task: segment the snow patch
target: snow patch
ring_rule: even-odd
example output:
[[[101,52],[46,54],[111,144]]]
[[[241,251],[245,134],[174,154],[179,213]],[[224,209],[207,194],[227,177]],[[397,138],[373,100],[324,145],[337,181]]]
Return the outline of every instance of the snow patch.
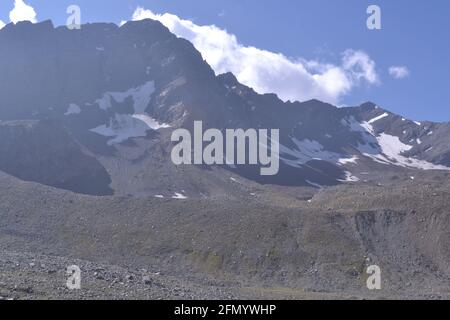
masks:
[[[123,92],[106,92],[101,98],[96,100],[95,102],[101,110],[106,110],[112,107],[112,99],[117,103],[123,103],[126,99],[131,97],[133,101],[133,106],[135,113],[144,113],[148,105],[155,90],[154,81],[149,81],[143,85],[136,88],[133,88]]]
[[[99,99],[95,101],[99,108],[106,111],[112,107],[112,101],[120,104],[124,103],[127,99],[131,99],[134,113],[132,114],[116,114],[110,119],[108,124],[101,125],[89,131],[108,137],[114,137],[108,141],[108,145],[111,145],[123,142],[130,138],[141,137],[146,137],[148,130],[157,130],[170,127],[170,125],[164,123],[160,123],[156,120],[148,115],[145,111],[150,102],[155,89],[154,82],[150,81],[143,85],[123,92],[107,92]]]
[[[375,136],[373,127],[367,122],[360,123],[360,129],[353,122],[353,126],[356,127],[354,131],[360,132],[361,127],[372,136],[367,138],[366,143],[362,145],[360,144],[357,148],[361,153],[377,162],[384,164],[391,164],[399,166],[427,170],[450,170],[450,168],[440,165],[436,165],[432,163],[414,158],[410,158],[403,156],[404,152],[411,150],[413,146],[405,144],[400,141],[399,137],[390,135],[385,133]]]
[[[337,152],[327,151],[323,145],[317,141],[308,139],[300,140],[296,138],[292,138],[293,147],[289,147],[280,144],[280,160],[291,167],[298,168],[302,168],[307,163],[313,160],[326,161],[331,163],[343,165],[351,163],[355,164],[359,157],[336,153]],[[347,126],[351,126],[351,121],[345,122],[344,119],[340,122]],[[360,128],[363,133],[365,129]]]
[[[103,96],[108,96],[114,99],[118,103],[123,103],[127,98],[131,97],[133,100],[133,104],[134,112],[138,114],[144,113],[147,107],[151,100],[152,96],[155,91],[155,86],[154,81],[149,81],[143,85],[136,88],[130,89],[124,92],[108,92]]]
[[[100,135],[113,138],[106,143],[110,145],[121,143],[131,138],[141,137],[145,137],[150,129],[153,130],[170,127],[166,124],[161,124],[147,115],[128,115],[116,114],[114,118],[110,119],[109,125],[102,125],[89,130]]]
[[[73,103],[71,103],[68,108],[66,113],[63,115],[68,115],[79,114],[81,111],[80,107],[77,105]]]
[[[384,154],[393,158],[394,158],[399,154],[403,153],[412,149],[412,146],[404,144],[400,140],[397,136],[394,136],[383,133],[381,133],[379,137],[377,139],[382,149]]]
[[[372,135],[374,134],[374,130],[372,125],[367,122],[364,122],[360,123],[352,116],[346,118],[341,121],[345,126],[349,127],[351,131],[356,132],[358,132],[365,135]]]
[[[329,151],[325,151],[323,146],[318,142],[314,140],[305,139],[301,141],[293,137],[292,142],[294,143],[295,147],[291,149],[283,145],[280,145],[280,159],[288,165],[293,167],[300,168],[306,163],[312,160],[318,160],[331,162],[338,163],[339,159],[342,159],[342,155]]]
[[[378,121],[389,116],[389,114],[387,113],[385,113],[381,115],[372,119],[367,122],[369,124],[373,124],[373,123]]]
[[[346,120],[347,126],[349,126],[352,131],[361,133],[364,140],[363,144],[360,143],[356,148],[365,156],[370,158],[376,162],[383,164],[391,164],[404,167],[415,168],[426,170],[450,170],[450,168],[440,165],[436,165],[432,163],[414,158],[410,158],[403,156],[404,152],[411,150],[413,146],[405,144],[398,137],[383,133],[376,135],[373,126],[368,122],[359,123],[352,117],[348,117]]]
[[[184,195],[180,193],[175,193],[175,195],[171,198],[179,200],[184,200],[188,198]]]
[[[166,128],[170,128],[170,125],[163,123],[159,123],[158,121],[151,117],[146,114],[133,114],[132,117],[136,119],[140,120],[146,124],[149,128],[156,131],[157,130]]]
[[[352,175],[352,173],[347,171],[346,173],[345,171],[345,179],[341,180],[339,180],[337,181],[344,182],[357,182],[361,180],[357,177]]]
[[[409,158],[402,155],[403,153],[412,149],[413,147],[409,145],[402,143],[398,137],[388,135],[383,133],[377,139],[381,148],[382,152],[387,158],[386,160],[393,164],[400,166],[405,167],[415,168],[425,170],[450,170],[450,168],[440,165],[436,165],[432,163],[414,158]]]
[[[348,164],[351,163],[356,164],[358,159],[360,159],[356,156],[354,156],[350,158],[343,158],[338,160],[338,163],[342,165]]]

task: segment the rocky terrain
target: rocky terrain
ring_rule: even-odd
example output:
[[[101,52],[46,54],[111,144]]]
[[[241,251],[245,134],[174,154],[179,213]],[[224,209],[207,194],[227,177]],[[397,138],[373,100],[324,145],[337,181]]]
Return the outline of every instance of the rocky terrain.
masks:
[[[182,280],[145,269],[127,268],[53,256],[48,256],[25,253],[13,253],[3,250],[0,256],[0,300],[79,300],[83,299],[91,300],[95,299],[108,300],[140,300],[144,299],[151,300],[163,300],[174,299],[178,300],[225,299],[231,299],[236,298],[231,287],[213,280],[197,282]],[[66,284],[67,279],[66,268],[76,264],[81,270],[81,289],[69,289]]]
[[[29,280],[37,292],[42,290],[51,297],[50,287],[42,289],[38,278],[52,278],[48,285],[62,286],[61,279],[39,270],[39,263],[51,265],[53,260],[60,275],[65,273],[64,265],[80,259],[92,262],[80,262],[100,288],[106,287],[91,271],[103,264],[108,272],[121,265],[121,277],[113,294],[100,289],[86,292],[85,298],[120,298],[130,290],[129,297],[147,298],[172,297],[172,286],[179,287],[185,296],[212,298],[229,297],[252,298],[449,298],[449,216],[447,212],[449,201],[448,184],[425,182],[421,187],[412,182],[393,187],[372,186],[349,188],[338,187],[322,190],[309,200],[292,200],[281,205],[271,204],[261,195],[228,201],[188,200],[168,200],[152,198],[102,197],[85,196],[24,182],[2,175],[0,189],[0,241],[2,249],[2,275],[23,287]],[[139,282],[128,290],[123,279],[128,274],[143,269],[179,281],[167,286],[169,291],[150,289],[139,293]],[[383,290],[375,293],[367,291],[365,268],[374,263],[383,269]],[[14,295],[14,287],[7,281],[3,288],[3,296],[18,298],[34,297],[30,294]],[[17,256],[22,261],[16,269],[10,252],[33,252],[33,255]],[[194,284],[203,290],[189,293]],[[19,199],[26,199],[23,205],[17,206]],[[73,293],[66,292],[62,297],[70,297]],[[31,280],[19,276],[30,274]],[[45,297],[36,293],[35,298]],[[136,279],[144,274],[138,273]]]

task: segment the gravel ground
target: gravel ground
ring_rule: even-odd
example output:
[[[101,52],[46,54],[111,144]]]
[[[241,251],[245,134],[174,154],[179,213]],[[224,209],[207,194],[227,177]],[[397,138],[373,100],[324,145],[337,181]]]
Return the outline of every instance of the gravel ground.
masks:
[[[164,300],[179,299],[232,299],[236,298],[231,288],[221,287],[211,281],[200,284],[178,279],[164,275],[159,272],[142,269],[129,269],[116,266],[97,264],[92,262],[40,255],[20,253],[14,253],[4,251],[0,253],[0,300],[48,300],[61,299],[66,300],[101,299],[128,299]],[[67,286],[67,267],[77,265],[81,270],[81,290],[70,290]]]
[[[259,198],[229,201],[189,199],[184,201],[149,198],[83,196],[3,176],[0,180],[0,296],[6,299],[286,299],[450,299],[450,188],[448,184],[409,183],[390,187],[368,186],[342,186],[322,190],[309,200],[292,199],[281,205],[281,198],[272,205]],[[382,270],[383,290],[368,293],[366,267],[378,264]],[[66,288],[66,267],[77,264],[82,270],[82,290],[72,291]]]
[[[242,286],[238,283],[227,283],[216,280],[203,280],[192,281],[177,278],[146,269],[135,269],[94,263],[88,261],[68,259],[60,257],[2,251],[0,255],[0,300],[12,301],[17,300],[227,300],[246,299],[257,300],[261,299],[276,300],[351,300],[374,299],[426,299],[433,300],[450,299],[450,294],[434,293],[425,294],[410,292],[406,294],[362,291],[354,292],[349,291],[339,292],[317,292],[300,289],[281,287]],[[81,270],[81,289],[70,290],[67,286],[67,267],[76,264]]]

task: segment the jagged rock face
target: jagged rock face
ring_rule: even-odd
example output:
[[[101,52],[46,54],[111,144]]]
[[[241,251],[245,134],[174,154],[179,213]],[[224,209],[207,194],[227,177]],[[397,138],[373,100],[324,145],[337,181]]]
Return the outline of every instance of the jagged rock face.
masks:
[[[0,53],[2,57],[1,66],[2,73],[7,80],[0,87],[2,111],[2,118],[19,119],[31,116],[38,118],[61,115],[65,113],[70,103],[83,103],[100,98],[102,93],[108,91],[119,91],[124,87],[129,88],[145,83],[147,63],[143,49],[144,39],[137,39],[143,32],[128,32],[129,27],[119,28],[113,24],[86,25],[80,30],[69,30],[64,27],[54,29],[50,21],[34,25],[25,21],[15,25],[8,25],[0,34]],[[167,40],[174,37],[160,27],[160,32],[154,28],[146,36],[149,46],[156,42]],[[139,48],[134,46],[139,43]]]
[[[104,195],[113,194],[109,186],[111,180],[107,172],[95,158],[84,153],[80,147],[63,128],[56,124],[48,121],[11,121],[9,122],[0,122],[0,170],[23,180],[36,182],[59,188],[92,195]]]
[[[172,34],[160,22],[145,20],[137,22],[129,22],[121,27],[111,24],[84,24],[80,30],[69,30],[65,27],[54,28],[51,22],[33,24],[26,22],[8,25],[0,31],[0,70],[4,79],[0,84],[0,120],[50,119],[64,126],[75,140],[89,151],[106,169],[112,180],[113,188],[121,194],[144,194],[157,185],[167,189],[188,189],[199,176],[204,176],[204,166],[191,171],[192,177],[177,178],[178,170],[170,161],[170,134],[172,130],[182,127],[192,130],[194,121],[202,120],[204,129],[264,128],[280,130],[280,172],[275,176],[260,176],[259,166],[239,166],[225,169],[259,183],[295,186],[320,186],[371,180],[366,176],[383,178],[389,172],[409,179],[412,170],[447,170],[450,165],[450,124],[416,123],[382,109],[371,103],[351,108],[340,108],[315,100],[304,102],[283,102],[273,94],[260,95],[242,84],[230,73],[217,76],[191,43]],[[121,187],[127,183],[143,186],[140,192]],[[191,196],[199,196],[206,188],[191,188]]]
[[[214,81],[214,73],[188,41],[178,38],[158,22],[147,20],[140,22],[130,22],[120,28],[113,24],[86,24],[79,30],[69,30],[65,27],[53,28],[51,22],[32,24],[28,22],[21,22],[16,25],[9,24],[0,32],[0,54],[3,58],[0,64],[3,76],[9,80],[0,84],[0,117],[5,120],[15,120],[31,117],[35,118],[56,117],[64,115],[72,103],[78,105],[82,111],[93,112],[88,107],[102,97],[107,92],[122,92],[139,87],[150,81],[155,82],[157,93],[168,88],[176,89],[182,87],[177,94],[187,103],[196,96],[190,97],[186,94],[198,82],[204,83]],[[170,112],[161,112],[161,116],[171,121]],[[107,111],[101,108],[100,114],[106,117]]]

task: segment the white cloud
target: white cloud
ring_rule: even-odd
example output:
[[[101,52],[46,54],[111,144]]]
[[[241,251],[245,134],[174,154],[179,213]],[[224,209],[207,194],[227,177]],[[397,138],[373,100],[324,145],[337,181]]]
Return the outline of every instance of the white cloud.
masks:
[[[9,15],[11,22],[16,23],[20,21],[32,21],[30,22],[35,23],[37,22],[36,17],[37,16],[36,12],[33,7],[32,7],[28,5],[22,0],[15,0],[14,7],[10,12]]]
[[[234,73],[240,82],[253,88],[260,93],[276,93],[282,100],[301,101],[315,98],[332,103],[338,103],[344,95],[348,94],[357,86],[363,82],[370,84],[378,84],[378,76],[375,69],[375,64],[367,54],[361,51],[349,50],[343,53],[341,64],[337,65],[302,59],[292,59],[280,54],[240,44],[235,35],[213,25],[200,26],[189,20],[180,19],[178,16],[166,13],[161,15],[145,9],[138,7],[133,15],[132,20],[140,20],[148,18],[160,21],[173,33],[192,42],[217,74],[228,72]]]
[[[393,66],[389,68],[389,73],[393,78],[398,79],[402,79],[408,77],[410,74],[410,72],[408,68],[404,66]]]
[[[1,19],[0,21],[0,29],[2,29],[5,25],[5,24]]]

